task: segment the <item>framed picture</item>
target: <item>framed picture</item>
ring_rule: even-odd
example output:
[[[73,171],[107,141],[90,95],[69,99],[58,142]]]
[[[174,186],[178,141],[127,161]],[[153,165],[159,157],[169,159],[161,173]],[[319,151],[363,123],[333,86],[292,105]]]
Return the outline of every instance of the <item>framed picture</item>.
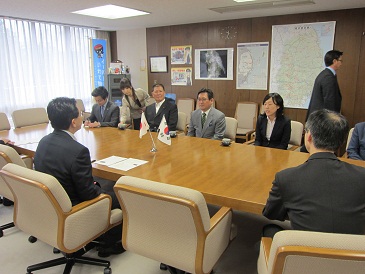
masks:
[[[233,58],[234,48],[214,48],[212,49],[195,49],[195,79],[214,80],[233,80]]]
[[[162,73],[160,72],[166,73],[168,72],[167,67],[167,56],[151,56],[150,59],[150,69],[151,73]]]

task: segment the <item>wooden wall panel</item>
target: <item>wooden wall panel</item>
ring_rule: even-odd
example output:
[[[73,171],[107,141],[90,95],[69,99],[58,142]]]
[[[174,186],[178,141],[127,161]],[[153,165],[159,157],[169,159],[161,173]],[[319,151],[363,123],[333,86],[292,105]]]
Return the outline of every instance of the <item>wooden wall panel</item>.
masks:
[[[362,34],[365,29],[365,8],[360,9],[344,10],[301,14],[244,19],[200,23],[147,29],[147,48],[148,56],[168,55],[170,60],[170,46],[192,45],[194,49],[215,48],[233,47],[234,51],[234,81],[218,80],[197,80],[193,77],[193,85],[189,87],[181,86],[171,86],[170,73],[149,73],[149,83],[151,87],[154,81],[162,82],[166,87],[166,91],[176,93],[178,98],[188,97],[195,99],[200,88],[205,87],[211,88],[215,95],[216,107],[224,112],[226,116],[233,116],[237,101],[253,101],[261,104],[264,97],[269,91],[249,90],[236,90],[236,57],[237,43],[256,42],[263,42],[267,41],[271,43],[272,25],[290,24],[331,21],[336,21],[335,48],[344,51],[344,62],[342,68],[338,73],[339,82],[343,97],[342,112],[348,119],[351,126],[356,122],[365,121],[365,110],[364,106],[365,100],[365,62],[359,60],[365,60],[365,40]],[[306,109],[288,109],[284,113],[292,119],[304,123],[306,115]],[[226,40],[221,38],[220,33],[221,28],[227,26],[237,26],[237,35],[236,39]],[[195,71],[193,65],[193,75]],[[169,63],[169,72],[171,67]]]
[[[353,121],[353,125],[360,122],[364,122],[365,120],[365,65],[365,10],[364,8],[362,17],[363,19],[363,25],[361,35],[361,43],[359,68],[358,70],[359,72],[356,85],[356,93],[355,98],[354,109],[353,114],[354,112]]]

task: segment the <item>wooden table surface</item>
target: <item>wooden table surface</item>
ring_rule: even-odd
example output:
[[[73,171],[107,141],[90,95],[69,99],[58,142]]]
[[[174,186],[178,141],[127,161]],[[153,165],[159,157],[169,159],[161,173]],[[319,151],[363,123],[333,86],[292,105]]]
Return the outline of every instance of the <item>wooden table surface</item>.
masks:
[[[304,153],[274,149],[234,143],[227,147],[220,146],[220,141],[189,137],[180,135],[173,139],[171,147],[155,139],[158,152],[150,152],[152,144],[149,134],[144,135],[142,139],[139,138],[139,131],[118,129],[105,127],[91,129],[83,128],[75,134],[78,141],[89,148],[92,160],[99,160],[113,155],[128,158],[134,158],[148,161],[148,163],[127,171],[116,170],[103,165],[93,164],[93,175],[116,181],[122,174],[195,189],[203,193],[207,202],[212,204],[231,207],[237,210],[260,214],[265,204],[275,173],[286,168],[296,166],[306,161],[309,155]],[[0,137],[10,138],[14,142],[39,138],[53,131],[49,125],[39,125],[0,132]],[[34,155],[37,143],[17,146],[17,150],[22,153]],[[365,162],[346,159],[341,159],[357,165],[365,167]]]

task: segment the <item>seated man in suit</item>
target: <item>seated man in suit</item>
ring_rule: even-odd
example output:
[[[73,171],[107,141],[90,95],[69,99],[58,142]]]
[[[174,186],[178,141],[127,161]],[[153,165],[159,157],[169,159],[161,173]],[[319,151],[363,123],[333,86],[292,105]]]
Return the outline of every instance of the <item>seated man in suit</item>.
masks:
[[[190,121],[189,125],[188,136],[192,136],[211,139],[220,140],[223,138],[226,128],[225,115],[220,111],[216,109],[212,106],[214,99],[212,90],[203,88],[198,93],[197,97],[199,109],[192,112]]]
[[[364,198],[365,188],[365,168],[349,164],[338,159],[334,153],[343,144],[349,129],[347,120],[341,114],[326,109],[322,109],[312,113],[309,117],[305,127],[305,145],[310,155],[308,159],[304,164],[278,172],[275,177],[263,214],[268,219],[284,221],[288,217],[294,230],[314,231],[333,233],[356,234],[364,235],[365,231],[365,202]],[[275,233],[272,226],[270,230],[264,228],[263,235],[270,237]]]
[[[120,108],[112,102],[108,101],[108,92],[105,87],[99,86],[93,90],[92,95],[97,103],[93,105],[90,117],[85,121],[84,125],[91,127],[107,127],[105,126],[113,127],[117,127],[119,122],[120,114]]]
[[[356,124],[353,131],[347,150],[347,152],[348,158],[360,160],[365,160],[365,122],[361,122]]]
[[[76,100],[72,98],[61,97],[53,99],[48,105],[47,110],[48,116],[54,131],[40,140],[35,154],[34,161],[35,170],[52,175],[58,180],[68,194],[73,206],[78,204],[84,201],[93,199],[102,193],[109,194],[112,198],[112,209],[120,207],[118,200],[114,192],[107,192],[100,188],[94,181],[92,174],[92,168],[89,149],[77,141],[74,135],[81,127],[83,122],[82,113],[77,107]],[[120,242],[122,229],[121,226],[117,226],[105,234],[106,245],[99,249],[99,256],[106,257],[112,254],[118,254],[124,251]]]
[[[163,84],[154,84],[153,87],[152,96],[156,102],[146,107],[145,112],[145,116],[150,128],[150,131],[157,131],[161,122],[163,116],[164,114],[169,130],[170,131],[176,131],[176,129],[178,118],[178,112],[176,104],[169,100],[165,98],[165,90]]]

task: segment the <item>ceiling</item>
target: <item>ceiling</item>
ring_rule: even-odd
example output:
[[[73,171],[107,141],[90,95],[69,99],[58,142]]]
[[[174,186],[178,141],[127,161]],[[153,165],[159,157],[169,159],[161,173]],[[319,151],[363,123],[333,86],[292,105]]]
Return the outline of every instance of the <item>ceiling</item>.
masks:
[[[365,6],[365,0],[313,0],[316,4],[303,5],[288,7],[274,7],[228,12],[222,14],[209,9],[214,8],[237,6],[241,5],[231,0],[132,0],[56,0],[1,0],[0,5],[0,16],[18,18],[60,23],[83,26],[94,27],[103,30],[122,30],[155,27],[173,25],[244,18],[248,18],[268,16],[301,13],[343,9],[360,8]],[[140,10],[150,12],[151,14],[143,16],[134,17],[126,19],[116,19],[112,20],[108,19],[96,18],[70,13],[74,11],[103,5],[112,4]],[[257,0],[265,2],[269,0]]]

